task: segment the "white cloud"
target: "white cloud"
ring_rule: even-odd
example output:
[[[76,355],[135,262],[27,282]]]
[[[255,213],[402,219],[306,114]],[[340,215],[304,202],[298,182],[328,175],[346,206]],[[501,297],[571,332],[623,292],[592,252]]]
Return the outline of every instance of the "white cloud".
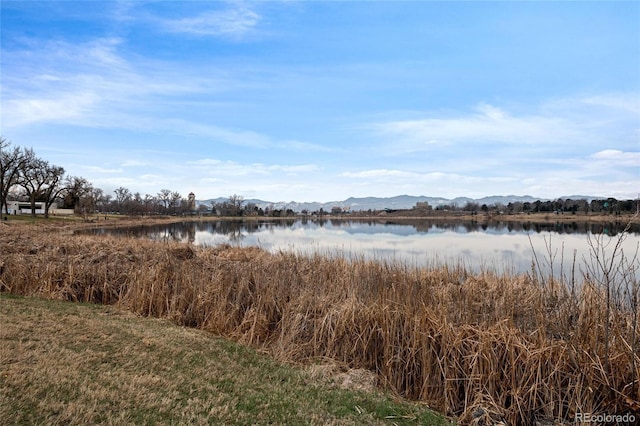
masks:
[[[385,179],[390,177],[410,179],[417,178],[421,176],[419,174],[400,170],[378,169],[373,169],[371,170],[367,170],[356,172],[351,172],[347,171],[342,173],[343,176],[350,178],[363,178],[361,179],[380,178]]]
[[[482,177],[452,173],[434,172],[421,173],[402,170],[378,169],[373,169],[354,172],[347,171],[342,173],[342,177],[375,181],[392,186],[395,184],[405,184],[414,183],[419,185],[423,184],[450,183],[481,184],[490,182],[494,183],[499,182],[513,182],[517,180],[512,177]]]
[[[155,174],[143,174],[138,177],[144,182],[147,182],[155,184],[157,184],[161,182],[167,182],[167,178],[168,177]]]
[[[231,177],[255,175],[277,175],[282,174],[293,175],[309,173],[313,173],[321,170],[320,166],[313,164],[289,165],[255,163],[243,164],[232,161],[223,161],[215,159],[206,158],[187,162],[187,166],[195,167],[203,172],[208,173],[215,174],[217,179],[223,179],[226,177]]]
[[[117,168],[119,169],[107,168],[96,166],[84,165],[79,167],[81,168],[81,169],[86,171],[87,172],[101,174],[119,174],[123,172],[123,169]]]
[[[640,98],[618,93],[616,94],[597,95],[583,98],[581,99],[585,104],[590,105],[599,106],[612,109],[616,109],[638,115],[640,115]]]
[[[120,51],[124,41],[117,38],[101,38],[84,43],[75,44],[59,41],[51,41],[42,46],[31,46],[36,50],[11,51],[14,68],[3,70],[6,83],[2,85],[3,108],[1,112],[3,128],[17,128],[35,124],[55,123],[92,128],[115,128],[155,133],[168,133],[205,138],[215,143],[257,148],[275,148],[300,152],[330,152],[335,150],[321,145],[295,140],[278,140],[256,131],[219,126],[209,121],[182,118],[190,97],[207,97],[207,101],[190,107],[199,112],[210,103],[216,103],[216,95],[245,84],[242,79],[225,77],[226,71],[217,69],[195,70],[167,63],[149,62],[139,58],[133,66]]]
[[[590,179],[582,176],[571,178],[566,177],[561,174],[554,176],[552,172],[523,182],[521,189],[535,196],[550,198],[555,198],[563,196],[578,195],[585,195],[611,197],[622,199],[633,199],[637,197],[640,187],[638,180],[622,179],[616,179],[612,178],[608,180],[594,179]]]
[[[84,53],[86,54],[85,60],[87,63],[96,64],[113,68],[130,69],[128,62],[117,53],[117,47],[123,43],[123,40],[119,38],[101,38],[91,42],[86,45],[87,48]]]
[[[638,103],[634,96],[618,94],[560,99],[556,99],[537,106],[528,106],[516,112],[485,103],[478,104],[473,112],[461,112],[444,115],[436,112],[424,113],[427,118],[387,121],[370,124],[369,128],[377,138],[383,141],[381,146],[391,146],[381,151],[387,154],[403,155],[422,151],[435,152],[439,150],[472,149],[455,153],[464,157],[468,154],[476,155],[487,147],[499,154],[500,149],[512,147],[522,149],[522,154],[546,152],[546,157],[553,157],[552,152],[565,151],[581,152],[580,150],[614,145],[624,146],[637,145],[638,130]]]
[[[190,160],[187,164],[191,165],[202,166],[214,166],[222,163],[222,161],[216,159],[212,159],[206,158],[207,159],[203,159],[191,161]]]
[[[291,166],[287,165],[272,165],[267,167],[271,171],[279,171],[287,173],[292,175],[302,173],[306,173],[315,172],[321,170],[321,168],[314,164],[306,164],[302,165],[295,165]]]
[[[175,33],[180,33],[197,35],[202,36],[221,36],[235,38],[240,38],[255,28],[261,19],[260,15],[242,4],[237,7],[225,10],[208,11],[193,17],[161,20],[160,25],[167,31]]]
[[[255,132],[247,130],[233,130],[224,128],[211,124],[202,124],[190,121],[179,119],[172,119],[156,125],[181,134],[192,135],[208,138],[215,142],[220,142],[231,145],[259,148],[266,148],[274,145],[273,141],[268,136]]]
[[[402,154],[432,149],[438,145],[465,145],[482,144],[525,145],[556,144],[561,141],[574,140],[589,137],[580,128],[567,120],[560,117],[531,114],[518,117],[510,114],[503,109],[484,103],[477,105],[474,113],[448,117],[438,117],[415,120],[403,120],[371,124],[371,130],[386,139],[394,141],[394,150],[398,149]]]
[[[5,101],[2,110],[4,127],[13,127],[42,122],[57,123],[64,123],[73,122],[81,119],[89,113],[97,102],[97,97],[92,93],[86,91],[48,98],[44,97],[34,97],[18,99],[10,99]]]
[[[477,110],[492,120],[499,121],[503,120],[507,118],[506,112],[501,109],[491,105],[485,103],[481,103],[477,106]]]
[[[251,164],[241,164],[234,161],[223,161],[212,159],[203,159],[201,160],[191,161],[186,164],[191,165],[192,169],[197,169],[202,176],[213,175],[218,179],[232,179],[243,176],[266,174],[264,167],[257,167]]]
[[[640,152],[625,152],[613,149],[606,149],[598,152],[590,156],[590,158],[599,162],[605,163],[610,166],[631,167],[640,167]]]
[[[343,174],[348,178],[359,179],[363,185],[374,188],[367,180],[382,185],[403,189],[408,193],[452,194],[465,195],[495,193],[529,194],[550,198],[573,194],[612,196],[631,198],[637,196],[639,185],[640,154],[637,150],[640,124],[636,96],[622,94],[603,94],[595,96],[553,99],[536,106],[523,106],[511,105],[507,108],[481,103],[471,112],[447,113],[423,113],[424,118],[378,122],[370,126],[377,141],[376,154],[382,161],[393,162],[394,168],[373,168]]]
[[[160,96],[186,95],[202,90],[197,79],[179,79],[162,71],[147,70],[143,64],[137,71],[117,50],[120,39],[103,38],[84,43],[70,43],[59,41],[51,41],[27,50],[2,51],[4,55],[15,59],[10,65],[3,65],[3,126],[14,127],[43,123],[61,123],[92,127],[111,126],[121,126],[125,123],[135,122],[140,114],[127,114],[140,109],[140,105]]]
[[[137,178],[131,177],[115,177],[113,178],[109,178],[95,179],[93,182],[98,184],[97,187],[108,188],[114,188],[122,186],[125,187],[134,187],[139,188],[141,182]]]
[[[144,166],[148,165],[148,163],[137,160],[125,160],[121,165],[121,167],[137,167]]]
[[[300,152],[336,152],[341,151],[337,148],[305,142],[297,141],[285,141],[277,143],[277,147],[284,149],[288,149]]]

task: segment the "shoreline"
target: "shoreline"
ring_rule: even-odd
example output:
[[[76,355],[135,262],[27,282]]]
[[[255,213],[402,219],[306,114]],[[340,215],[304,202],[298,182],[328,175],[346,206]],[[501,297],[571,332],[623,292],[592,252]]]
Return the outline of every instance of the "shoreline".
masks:
[[[136,216],[92,214],[85,219],[78,216],[52,216],[46,219],[41,216],[32,217],[24,215],[18,218],[9,215],[9,220],[2,216],[1,224],[10,226],[33,225],[56,228],[77,229],[92,227],[120,227],[188,222],[243,221],[288,221],[297,220],[320,221],[367,221],[384,223],[389,221],[414,222],[432,221],[437,222],[453,222],[483,224],[516,223],[531,224],[576,223],[611,224],[621,225],[630,223],[640,225],[640,217],[637,213],[620,215],[608,214],[557,214],[543,213],[521,214],[479,214],[475,215],[458,212],[446,214],[418,215],[407,215],[400,212],[388,214],[362,215],[358,214],[322,215],[299,215],[284,217],[258,216],[221,216],[201,215],[179,216]]]

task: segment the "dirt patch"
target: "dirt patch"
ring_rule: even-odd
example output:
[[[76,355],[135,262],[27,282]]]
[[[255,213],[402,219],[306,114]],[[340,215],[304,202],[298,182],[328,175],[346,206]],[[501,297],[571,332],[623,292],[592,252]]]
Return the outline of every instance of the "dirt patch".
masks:
[[[306,369],[312,378],[338,388],[352,390],[367,392],[372,392],[378,389],[378,379],[375,373],[365,369],[350,369],[331,360],[327,360],[320,364],[309,365]]]

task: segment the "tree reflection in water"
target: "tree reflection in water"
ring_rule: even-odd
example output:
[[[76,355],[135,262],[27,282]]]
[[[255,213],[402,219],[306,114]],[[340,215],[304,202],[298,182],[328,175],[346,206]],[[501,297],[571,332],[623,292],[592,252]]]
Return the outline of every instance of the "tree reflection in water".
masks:
[[[246,246],[258,246],[271,251],[287,250],[310,254],[316,252],[335,254],[351,257],[363,257],[381,260],[396,260],[418,264],[433,264],[435,259],[462,263],[474,270],[490,267],[521,273],[530,271],[533,252],[546,253],[546,239],[552,240],[558,249],[564,249],[567,258],[573,255],[575,249],[580,261],[583,255],[588,255],[587,233],[614,237],[621,232],[626,224],[621,223],[553,222],[539,223],[508,221],[498,221],[486,223],[479,221],[408,220],[374,219],[352,221],[332,218],[316,219],[188,221],[178,223],[149,225],[126,228],[107,229],[103,228],[83,232],[117,235],[165,241],[186,242],[204,246],[227,244]],[[639,240],[640,226],[636,224],[631,228],[626,250],[632,252]]]

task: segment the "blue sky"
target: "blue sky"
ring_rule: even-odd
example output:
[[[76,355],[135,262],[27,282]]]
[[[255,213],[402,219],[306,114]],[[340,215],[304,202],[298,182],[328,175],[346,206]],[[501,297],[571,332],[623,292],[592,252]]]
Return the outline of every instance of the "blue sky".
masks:
[[[39,156],[65,168],[69,175],[83,176],[108,193],[120,185],[145,195],[167,188],[204,199],[234,194],[271,201],[332,201],[354,196],[428,195],[453,198],[516,194],[550,198],[576,194],[636,198],[640,190],[640,2],[500,2],[264,1],[260,2],[74,1],[1,1],[1,119],[2,135],[17,145],[33,148]]]

